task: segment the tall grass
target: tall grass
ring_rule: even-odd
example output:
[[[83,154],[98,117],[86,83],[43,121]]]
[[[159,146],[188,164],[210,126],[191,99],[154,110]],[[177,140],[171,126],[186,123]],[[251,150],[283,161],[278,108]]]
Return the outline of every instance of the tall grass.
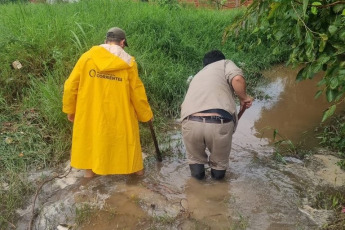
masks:
[[[31,170],[35,170],[54,165],[69,156],[71,126],[61,111],[63,85],[80,55],[93,46],[103,43],[107,29],[114,26],[121,27],[126,30],[129,47],[127,51],[135,57],[138,63],[140,75],[146,87],[148,96],[156,117],[156,122],[179,116],[179,109],[187,88],[186,79],[201,69],[203,54],[212,49],[220,49],[231,59],[238,63],[244,68],[250,87],[256,84],[259,70],[278,60],[280,56],[270,54],[267,44],[263,43],[249,50],[242,49],[235,44],[237,39],[251,39],[251,35],[228,39],[226,43],[222,45],[222,35],[225,28],[235,16],[242,14],[241,10],[227,11],[218,11],[176,7],[166,7],[162,4],[155,5],[150,3],[130,1],[90,0],[82,0],[78,3],[63,3],[55,4],[9,3],[0,5],[0,84],[1,88],[0,97],[0,131],[1,135],[0,148],[0,200],[5,201],[1,206],[0,214],[0,226],[10,226],[15,220],[14,210],[22,205],[23,197],[32,191],[29,184],[24,180],[11,180],[16,173],[22,175]],[[12,69],[11,62],[18,60],[24,65],[22,69]],[[12,197],[8,191],[15,190],[21,193],[14,193]]]

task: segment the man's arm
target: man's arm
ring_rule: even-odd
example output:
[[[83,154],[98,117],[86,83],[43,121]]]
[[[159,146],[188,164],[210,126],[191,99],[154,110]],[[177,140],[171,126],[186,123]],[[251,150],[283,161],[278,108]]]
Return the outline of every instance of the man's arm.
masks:
[[[234,77],[233,78],[231,82],[233,88],[236,94],[240,100],[240,103],[241,109],[244,105],[247,108],[251,107],[253,100],[253,98],[246,93],[246,84],[245,80],[242,76],[238,75]]]

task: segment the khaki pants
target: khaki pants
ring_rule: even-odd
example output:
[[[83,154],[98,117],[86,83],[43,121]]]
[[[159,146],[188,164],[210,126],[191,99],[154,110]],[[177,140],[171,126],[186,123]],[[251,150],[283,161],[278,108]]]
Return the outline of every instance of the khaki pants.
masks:
[[[234,127],[234,123],[230,122],[222,124],[207,123],[195,121],[187,120],[182,121],[182,132],[184,144],[186,148],[187,156],[189,164],[205,164],[209,163],[210,167],[217,170],[227,170],[229,163],[229,157],[231,149],[232,142],[232,138]],[[206,148],[210,151],[210,156],[206,152]]]

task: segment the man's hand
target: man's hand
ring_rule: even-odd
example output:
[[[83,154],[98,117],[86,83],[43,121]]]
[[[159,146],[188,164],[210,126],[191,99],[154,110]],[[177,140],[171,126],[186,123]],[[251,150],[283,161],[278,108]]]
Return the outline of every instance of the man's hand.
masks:
[[[246,109],[251,107],[253,100],[254,100],[251,96],[247,95],[246,95],[245,99],[241,100],[240,99],[240,103],[241,109],[244,105],[246,108]]]
[[[67,114],[67,117],[70,122],[74,122],[75,114]]]

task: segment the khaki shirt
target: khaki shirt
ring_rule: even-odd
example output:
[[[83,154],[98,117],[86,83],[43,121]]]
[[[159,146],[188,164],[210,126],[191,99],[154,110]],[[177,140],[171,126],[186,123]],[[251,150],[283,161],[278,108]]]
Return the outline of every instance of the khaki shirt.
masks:
[[[235,98],[234,90],[231,84],[232,78],[238,75],[243,76],[243,71],[230,60],[221,60],[216,62],[209,64],[196,74],[191,82],[184,100],[181,107],[181,120],[192,114],[202,111],[212,109],[222,109],[233,115],[237,120],[237,116]]]

